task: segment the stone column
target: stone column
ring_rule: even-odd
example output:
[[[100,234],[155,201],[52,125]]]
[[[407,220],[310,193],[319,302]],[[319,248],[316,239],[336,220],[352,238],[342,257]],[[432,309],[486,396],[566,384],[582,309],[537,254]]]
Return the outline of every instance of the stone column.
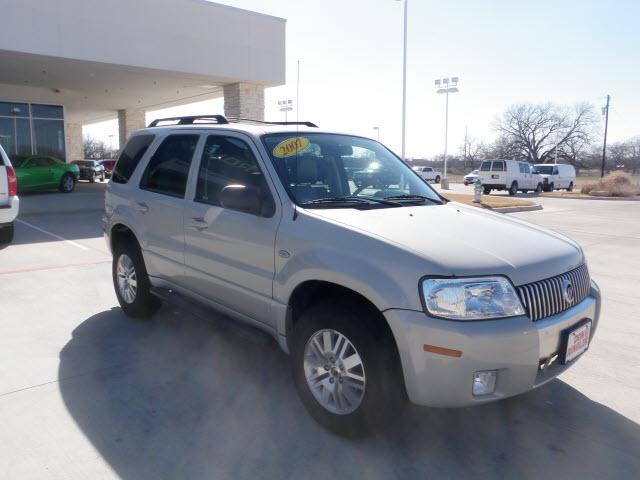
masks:
[[[120,148],[124,147],[127,139],[132,132],[146,127],[146,119],[144,110],[132,109],[128,109],[126,110],[118,110],[119,143]]]
[[[264,86],[259,84],[243,83],[228,84],[223,86],[224,102],[224,110],[225,116],[236,117],[258,120],[264,120]]]
[[[80,160],[84,159],[82,124],[78,123],[65,123],[65,159],[67,163],[75,160]]]

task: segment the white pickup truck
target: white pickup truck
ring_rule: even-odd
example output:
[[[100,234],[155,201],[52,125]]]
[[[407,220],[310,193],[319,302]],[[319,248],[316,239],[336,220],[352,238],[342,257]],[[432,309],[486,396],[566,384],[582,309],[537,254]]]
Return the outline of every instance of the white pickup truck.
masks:
[[[413,168],[425,181],[432,181],[436,183],[440,183],[442,176],[440,172],[436,171],[431,167],[415,167]]]
[[[17,194],[17,179],[8,157],[0,145],[0,245],[11,243],[14,233],[14,221],[18,214],[19,202]]]

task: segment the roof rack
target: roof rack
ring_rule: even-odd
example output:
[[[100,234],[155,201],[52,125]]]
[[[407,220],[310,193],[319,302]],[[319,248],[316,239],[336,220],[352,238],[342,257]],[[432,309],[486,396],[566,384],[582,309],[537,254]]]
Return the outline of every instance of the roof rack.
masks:
[[[227,117],[227,121],[233,123],[239,123],[243,122],[260,124],[269,125],[297,125],[318,128],[318,127],[315,123],[308,121],[285,121],[287,122],[279,121],[267,121],[252,119],[237,117]]]
[[[170,122],[171,125],[191,125],[197,123],[229,124],[229,121],[222,115],[199,115],[193,116],[172,117],[156,119],[151,122],[147,127],[154,127],[159,126],[160,123]]]

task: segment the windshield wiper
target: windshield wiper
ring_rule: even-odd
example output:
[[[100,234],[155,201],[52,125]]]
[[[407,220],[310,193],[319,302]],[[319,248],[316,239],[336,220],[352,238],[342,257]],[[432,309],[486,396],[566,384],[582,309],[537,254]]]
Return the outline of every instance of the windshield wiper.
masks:
[[[321,198],[307,201],[301,204],[303,206],[314,206],[342,204],[347,205],[353,204],[356,205],[363,205],[382,204],[397,207],[403,206],[401,204],[383,199],[368,197],[341,196],[343,197],[333,197]]]
[[[398,195],[388,196],[384,197],[384,200],[413,201],[429,201],[436,204],[442,204],[443,202],[439,199],[437,200],[426,196],[420,195],[407,194],[405,195]]]

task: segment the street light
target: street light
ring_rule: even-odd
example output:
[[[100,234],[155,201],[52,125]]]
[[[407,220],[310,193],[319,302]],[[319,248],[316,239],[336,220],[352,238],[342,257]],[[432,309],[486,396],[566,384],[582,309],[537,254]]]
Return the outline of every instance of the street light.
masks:
[[[455,93],[459,91],[458,87],[459,77],[454,77],[448,78],[436,79],[435,82],[436,92],[439,94],[446,94],[445,121],[445,133],[444,156],[444,160],[443,177],[441,183],[441,188],[445,189],[449,188],[447,176],[447,153],[448,131],[448,107],[449,101],[448,99],[449,93]]]
[[[405,160],[405,149],[406,127],[406,85],[407,63],[407,36],[408,0],[395,0],[398,1],[403,1],[404,3],[403,37],[403,89],[402,112],[402,143],[401,154],[402,160]]]
[[[279,100],[278,103],[279,108],[280,112],[284,112],[285,116],[285,123],[287,120],[287,112],[292,111],[293,109],[293,101],[290,99],[287,99],[283,100]]]
[[[373,130],[377,131],[377,140],[379,143],[380,137],[380,127],[376,126],[375,127],[374,125]]]

